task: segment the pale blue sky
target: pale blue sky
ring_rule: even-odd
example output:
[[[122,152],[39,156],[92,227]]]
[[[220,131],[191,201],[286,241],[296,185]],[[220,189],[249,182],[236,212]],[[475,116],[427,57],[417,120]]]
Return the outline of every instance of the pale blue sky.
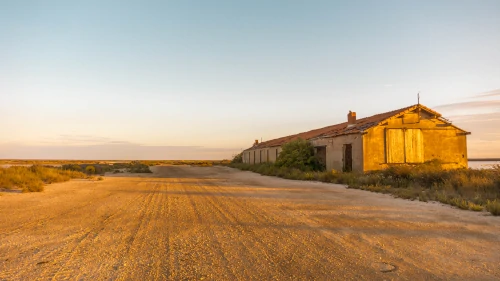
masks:
[[[255,139],[270,139],[345,121],[348,110],[356,111],[359,118],[415,104],[417,92],[421,92],[421,103],[439,111],[472,134],[469,138],[469,157],[500,157],[500,44],[500,1],[396,1],[0,1],[0,158],[16,158],[213,159],[228,158],[240,149],[249,147]]]

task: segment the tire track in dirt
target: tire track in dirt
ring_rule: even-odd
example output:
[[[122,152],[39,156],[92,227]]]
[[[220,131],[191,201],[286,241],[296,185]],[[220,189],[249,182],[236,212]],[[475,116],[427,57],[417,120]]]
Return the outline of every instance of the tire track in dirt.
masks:
[[[224,204],[224,206],[234,206],[237,211],[231,210],[225,210],[230,214],[245,214],[255,220],[254,225],[269,226],[281,226],[279,227],[265,227],[264,232],[261,228],[253,229],[253,234],[257,237],[261,237],[264,245],[275,245],[269,248],[270,253],[270,257],[279,257],[287,254],[293,257],[300,257],[301,261],[309,261],[309,263],[317,265],[331,264],[340,259],[338,257],[331,261],[331,257],[342,254],[337,252],[338,245],[327,240],[323,235],[319,235],[313,231],[308,231],[308,237],[301,236],[290,226],[282,220],[277,220],[277,215],[273,214],[271,210],[266,211],[245,199],[236,199],[231,196],[227,196],[228,192],[219,185],[212,181],[206,181],[208,188],[203,187],[207,192],[211,191],[219,196],[211,196],[215,198],[223,197],[225,202],[231,202],[231,204]],[[331,273],[331,267],[315,268],[315,272],[312,272],[310,266],[305,264],[296,262],[293,266],[301,268],[301,276],[313,276],[317,274],[317,270],[321,270],[323,274],[327,274]],[[274,263],[280,264],[280,267],[290,267],[291,265],[280,260],[274,260]],[[268,239],[268,237],[280,237],[280,239]],[[293,227],[297,226],[295,220]],[[238,216],[242,218],[245,216]]]
[[[25,256],[29,257],[21,261],[19,267],[26,269],[22,271],[12,267],[10,270],[4,270],[0,271],[0,278],[4,278],[1,276],[12,276],[23,279],[22,274],[28,271],[39,271],[40,269],[39,265],[43,265],[45,267],[49,264],[54,264],[54,260],[53,255],[69,247],[70,244],[75,243],[80,244],[89,235],[88,228],[87,228],[71,234],[63,238],[56,247],[45,250],[39,251],[33,255],[28,255],[31,253],[40,248],[44,248],[45,244],[42,243],[53,243],[53,241],[44,242],[36,245],[36,248],[30,247],[26,250],[22,250],[16,255],[19,257]],[[92,203],[86,204],[83,207],[92,205],[93,204],[100,199],[108,198],[111,194],[106,195],[108,196],[101,197],[96,200],[94,199]],[[69,215],[78,210],[73,210],[70,212],[62,212],[66,215]],[[128,204],[132,203],[138,196],[130,200]],[[56,220],[55,215],[50,219]],[[56,255],[56,260],[61,254]],[[25,229],[22,231],[30,231],[29,229]],[[88,216],[93,216],[92,214],[88,214]],[[42,273],[46,271],[43,269]],[[58,217],[59,220],[62,217]],[[40,261],[37,264],[36,261]]]
[[[3,236],[7,236],[9,235],[18,233],[34,226],[35,227],[45,224],[50,221],[60,218],[62,216],[69,215],[79,211],[80,210],[93,204],[95,204],[93,202],[89,202],[89,203],[83,205],[71,207],[70,210],[65,211],[57,214],[55,215],[49,216],[20,224],[19,225],[19,226],[14,229],[0,233],[0,240]],[[105,196],[97,199],[100,200],[104,199],[113,195],[114,194],[110,193]]]
[[[151,217],[149,221],[148,226],[145,230],[145,243],[146,247],[142,247],[143,251],[143,255],[145,255],[146,265],[143,272],[135,271],[131,279],[136,279],[141,278],[149,280],[160,280],[165,279],[163,270],[165,261],[165,253],[169,234],[164,231],[167,219],[169,218],[165,215],[165,207],[168,203],[168,193],[161,188],[166,185],[163,181],[156,193],[156,200],[150,204],[152,204],[152,208]]]
[[[169,183],[164,182],[161,187],[166,187],[159,190],[162,192],[164,192],[162,198],[163,199],[160,203],[160,209],[158,212],[156,228],[155,234],[161,238],[159,239],[155,239],[156,245],[154,248],[157,253],[159,258],[155,259],[153,267],[155,268],[154,273],[151,278],[154,280],[167,280],[168,274],[168,257],[169,253],[168,244],[170,233],[167,231],[165,231],[166,226],[169,219],[169,202],[170,196],[168,195],[168,191]],[[160,226],[160,221],[162,222]]]
[[[186,192],[187,183],[182,179],[174,179],[172,185],[172,190],[174,194],[171,196],[173,201],[172,208],[174,212],[169,223],[169,245],[170,253],[168,257],[170,268],[168,279],[173,280],[186,279],[184,280],[202,279],[207,276],[201,275],[207,256],[212,253],[201,254],[201,250],[208,244],[207,235],[202,225],[203,219],[199,209],[196,208],[191,202],[189,196]]]
[[[234,202],[225,201],[223,202],[216,196],[204,196],[207,202],[219,213],[221,222],[227,222],[231,225],[224,225],[226,229],[230,227],[235,228],[238,233],[237,237],[239,243],[243,246],[244,252],[249,253],[244,257],[247,259],[247,263],[252,265],[251,269],[259,269],[258,271],[254,270],[246,277],[260,279],[266,279],[283,278],[286,274],[285,270],[277,265],[277,261],[273,257],[274,251],[260,239],[264,238],[259,235],[255,235],[254,231],[245,225],[244,220],[254,220],[253,216],[248,213],[247,211],[240,208],[233,208]],[[201,182],[199,186],[202,193],[214,193],[204,187]]]
[[[142,194],[139,195],[130,200],[123,205],[115,212],[109,215],[103,220],[98,221],[94,225],[79,232],[81,235],[75,242],[71,250],[60,253],[51,261],[52,267],[48,271],[44,271],[40,274],[38,279],[51,280],[67,279],[73,276],[72,272],[78,269],[77,262],[86,254],[82,252],[78,253],[79,249],[81,249],[88,240],[97,237],[107,223],[113,218],[127,210],[127,208],[139,198],[145,195]],[[62,264],[56,268],[55,264]],[[68,247],[66,245],[63,250]]]
[[[186,245],[185,232],[191,232],[193,225],[192,221],[194,221],[193,216],[194,211],[184,195],[178,193],[183,190],[184,183],[181,179],[175,178],[169,178],[169,189],[172,193],[168,197],[168,214],[167,225],[168,237],[166,253],[167,271],[166,269],[167,280],[173,280],[186,279],[182,274],[182,267],[185,261],[181,260],[181,254],[186,248],[191,249]]]
[[[137,271],[143,268],[137,268],[138,264],[135,263],[141,254],[141,250],[146,242],[146,237],[144,237],[151,222],[153,209],[157,204],[152,203],[158,196],[157,188],[159,183],[154,183],[153,192],[149,192],[147,197],[141,202],[141,208],[137,225],[131,233],[130,237],[126,239],[127,245],[122,258],[115,266],[118,274],[117,280],[130,280],[127,276],[133,273],[130,271]]]
[[[220,264],[217,268],[224,268],[226,273],[223,277],[219,271],[217,278],[232,280],[237,280],[237,274],[233,268],[226,254],[228,251],[227,247],[223,247],[211,225],[217,223],[219,217],[216,214],[213,209],[207,207],[202,200],[196,199],[187,188],[186,185],[182,185],[183,189],[187,196],[196,216],[196,223],[203,229],[203,233],[207,234],[210,241],[213,245],[210,246],[210,251]],[[198,183],[195,183],[189,186],[194,188]],[[205,199],[205,196],[197,196],[195,197]],[[213,265],[215,261],[211,261]],[[200,278],[206,277],[204,275]]]

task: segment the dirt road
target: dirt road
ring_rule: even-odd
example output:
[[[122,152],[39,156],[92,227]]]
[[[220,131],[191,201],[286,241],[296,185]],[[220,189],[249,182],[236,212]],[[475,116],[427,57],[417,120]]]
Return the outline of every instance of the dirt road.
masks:
[[[75,181],[47,186],[44,193],[18,194],[3,193],[0,197],[0,280],[198,280],[341,279],[400,280],[446,279],[500,280],[500,217],[460,210],[438,204],[407,201],[380,194],[347,189],[339,185],[283,180],[222,167],[156,166],[152,175],[106,177],[104,181]]]

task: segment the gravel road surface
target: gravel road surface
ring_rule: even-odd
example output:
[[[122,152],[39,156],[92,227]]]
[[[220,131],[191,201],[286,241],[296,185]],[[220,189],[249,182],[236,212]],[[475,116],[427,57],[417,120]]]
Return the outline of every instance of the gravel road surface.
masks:
[[[284,180],[222,167],[153,166],[154,174],[131,175],[127,174],[109,175],[102,181],[77,180],[47,186],[45,192],[25,194],[0,192],[0,280],[277,280],[476,280],[500,280],[500,217],[460,210],[437,203],[426,203],[392,198],[388,195],[348,189],[340,185]]]

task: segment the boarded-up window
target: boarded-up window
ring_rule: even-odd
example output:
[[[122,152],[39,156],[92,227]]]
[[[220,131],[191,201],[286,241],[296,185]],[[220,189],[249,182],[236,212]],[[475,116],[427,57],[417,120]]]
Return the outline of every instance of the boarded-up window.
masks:
[[[424,162],[423,134],[420,129],[388,129],[386,133],[386,143],[387,159],[387,163],[420,163]]]
[[[405,148],[404,143],[405,139],[404,137],[404,133],[402,129],[388,129],[386,133],[386,143],[387,159],[387,163],[405,163]]]
[[[421,129],[407,129],[405,132],[405,147],[406,163],[423,163],[424,161],[423,137]]]

